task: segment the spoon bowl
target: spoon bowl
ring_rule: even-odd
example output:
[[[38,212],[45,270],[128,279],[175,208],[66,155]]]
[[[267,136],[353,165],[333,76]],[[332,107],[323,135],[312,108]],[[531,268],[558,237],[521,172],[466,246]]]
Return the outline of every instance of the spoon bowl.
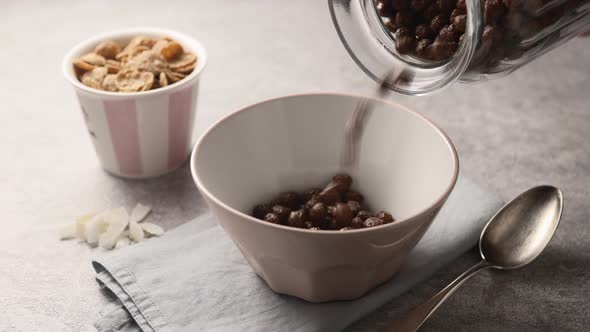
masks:
[[[507,204],[493,216],[483,230],[480,238],[479,247],[482,258],[496,268],[503,269],[513,269],[521,267],[533,261],[545,248],[553,236],[560,221],[563,208],[563,198],[560,190],[552,186],[537,186],[523,193]]]

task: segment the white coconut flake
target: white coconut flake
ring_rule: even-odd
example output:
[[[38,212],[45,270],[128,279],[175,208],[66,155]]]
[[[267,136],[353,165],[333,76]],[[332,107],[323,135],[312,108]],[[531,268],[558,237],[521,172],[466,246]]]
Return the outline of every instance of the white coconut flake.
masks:
[[[129,246],[130,242],[129,238],[125,236],[125,237],[122,236],[118,239],[117,240],[115,245],[115,249],[117,249]]]
[[[108,231],[100,235],[99,242],[99,246],[105,249],[112,249],[116,244],[118,240],[122,238],[120,235],[114,235],[117,233],[108,232]]]
[[[127,225],[123,223],[111,223],[105,232],[100,235],[99,242],[99,246],[100,246],[106,249],[112,249],[116,242],[123,232],[123,231]]]
[[[152,235],[159,236],[163,234],[164,233],[164,229],[161,227],[155,224],[147,222],[140,224],[144,231]]]
[[[135,222],[139,223],[147,217],[147,215],[151,212],[151,208],[152,207],[143,205],[139,202],[134,208],[132,211],[130,219],[131,220]]]
[[[60,236],[60,240],[67,240],[72,239],[76,237],[76,224],[68,224],[63,226],[62,226],[59,231]]]
[[[104,218],[105,214],[101,213],[101,214],[97,215],[87,222],[86,223],[84,229],[84,238],[86,242],[92,245],[97,244],[99,240],[100,235],[107,230],[108,225]]]
[[[86,214],[79,217],[76,220],[75,226],[76,230],[76,236],[84,241],[85,237],[85,225],[97,215],[93,213],[89,213],[91,214]]]
[[[104,233],[100,235],[98,245],[106,249],[112,249],[120,235],[124,232],[128,224],[129,218],[128,214],[125,208],[122,207],[109,211],[105,217],[108,226]]]
[[[144,240],[144,232],[140,224],[132,220],[129,224],[129,235],[130,239],[136,242],[140,242]]]
[[[108,224],[123,224],[127,225],[127,224],[129,220],[129,216],[126,209],[124,207],[120,207],[110,211],[105,215],[105,219]]]
[[[98,245],[101,247],[105,249],[112,249],[116,241],[116,238],[113,239],[110,235],[105,232],[106,233],[101,234],[99,238]]]

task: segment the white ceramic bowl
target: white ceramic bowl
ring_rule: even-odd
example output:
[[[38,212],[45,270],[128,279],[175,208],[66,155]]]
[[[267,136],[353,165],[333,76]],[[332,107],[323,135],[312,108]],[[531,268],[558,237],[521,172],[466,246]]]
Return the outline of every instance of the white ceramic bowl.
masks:
[[[192,132],[195,115],[199,81],[201,74],[207,63],[207,54],[203,46],[196,40],[182,33],[163,29],[147,28],[137,28],[106,33],[93,37],[75,46],[64,58],[62,66],[64,77],[74,86],[88,130],[99,160],[104,169],[115,175],[130,178],[146,178],[165,174],[181,166],[187,158],[193,146]],[[93,50],[96,45],[105,40],[113,40],[123,45],[138,35],[153,37],[168,36],[181,44],[185,50],[193,52],[197,57],[197,66],[188,76],[178,82],[165,87],[147,91],[130,93],[111,92],[94,89],[83,84],[76,77],[72,63],[74,59]]]
[[[457,154],[450,140],[438,127],[418,113],[384,100],[373,100],[374,108],[367,121],[360,147],[359,165],[349,171],[355,180],[353,187],[363,193],[374,210],[389,210],[398,221],[379,227],[347,231],[313,231],[272,224],[254,218],[249,215],[253,205],[269,200],[280,191],[304,189],[323,185],[338,171],[346,121],[352,114],[359,97],[339,94],[308,94],[271,99],[242,109],[216,123],[201,137],[192,154],[191,167],[195,182],[219,221],[252,267],[275,291],[315,302],[356,298],[391,278],[399,268],[404,258],[420,239],[454,187],[458,173]]]

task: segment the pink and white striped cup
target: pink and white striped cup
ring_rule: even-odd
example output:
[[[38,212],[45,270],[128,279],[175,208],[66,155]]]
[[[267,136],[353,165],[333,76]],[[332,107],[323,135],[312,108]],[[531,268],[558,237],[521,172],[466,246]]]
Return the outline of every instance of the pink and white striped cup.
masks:
[[[115,175],[128,178],[149,178],[170,172],[178,168],[187,160],[193,145],[192,132],[196,109],[199,79],[207,61],[207,55],[203,46],[196,40],[184,34],[168,30],[151,28],[139,28],[108,33],[93,37],[75,46],[65,57],[62,65],[65,77],[74,86],[85,121],[99,160],[105,170]],[[139,35],[154,37],[168,36],[181,44],[185,50],[193,52],[197,57],[197,66],[190,75],[175,84],[149,91],[130,93],[109,92],[94,89],[84,85],[76,78],[72,63],[74,59],[93,50],[98,43],[108,39],[116,41],[123,45],[132,38]]]

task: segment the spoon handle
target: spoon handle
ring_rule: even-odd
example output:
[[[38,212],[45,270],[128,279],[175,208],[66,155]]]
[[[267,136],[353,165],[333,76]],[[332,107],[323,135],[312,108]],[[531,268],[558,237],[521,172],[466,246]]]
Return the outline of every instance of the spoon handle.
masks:
[[[384,329],[385,332],[412,332],[417,331],[420,327],[439,306],[458,288],[468,279],[480,271],[492,266],[483,260],[478,263],[467,270],[442,290],[426,302],[412,309],[408,312],[400,319],[395,321],[391,325]]]

